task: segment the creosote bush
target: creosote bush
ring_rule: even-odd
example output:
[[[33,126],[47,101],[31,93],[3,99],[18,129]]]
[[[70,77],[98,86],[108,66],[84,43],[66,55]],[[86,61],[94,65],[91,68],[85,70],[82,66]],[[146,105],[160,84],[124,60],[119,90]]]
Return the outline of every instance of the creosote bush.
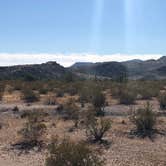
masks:
[[[67,93],[72,96],[76,95],[77,94],[77,90],[76,87],[72,86],[70,86],[66,88],[65,91]]]
[[[2,100],[3,96],[3,92],[0,92],[0,102]]]
[[[154,130],[154,127],[156,123],[156,114],[153,112],[152,107],[148,101],[146,105],[144,108],[140,108],[135,111],[133,111],[133,113],[131,117],[131,121],[136,125],[136,133],[140,136],[144,137],[149,136],[151,136]]]
[[[47,105],[56,105],[57,104],[56,99],[56,97],[52,95],[50,95],[46,97],[44,101],[44,104]]]
[[[134,93],[133,91],[132,93],[132,91],[128,89],[125,89],[121,91],[120,98],[120,104],[131,105],[129,104],[134,104],[136,96]]]
[[[92,103],[96,112],[96,115],[99,116],[104,116],[104,110],[106,102],[105,101],[105,97],[101,91],[99,90],[94,90],[92,98]]]
[[[166,110],[166,92],[165,92],[161,94],[160,94],[159,98],[160,108],[164,110],[165,108]]]
[[[0,102],[2,100],[4,93],[5,87],[5,83],[1,82],[0,83]]]
[[[142,99],[147,100],[152,98],[153,96],[153,90],[148,88],[143,87],[143,89],[142,87],[139,91]]]
[[[29,89],[26,89],[22,91],[23,93],[23,100],[24,100],[28,103],[36,102],[40,99],[39,98],[33,91]]]
[[[49,146],[49,154],[47,158],[46,159],[46,166],[85,166],[101,166],[105,163],[97,156],[97,154],[93,151],[84,143],[75,143],[68,140],[70,139],[62,139],[64,140],[60,143],[58,143],[57,139],[53,141],[52,142]]]
[[[72,99],[68,101],[64,106],[65,119],[68,119],[73,121],[74,123],[74,127],[76,127],[77,129],[79,121],[80,113],[79,107],[78,107],[73,99]]]
[[[39,89],[39,93],[42,94],[47,94],[48,93],[48,89],[44,88],[40,88],[42,89]]]
[[[94,85],[92,85],[91,81],[90,83],[86,83],[83,87],[81,87],[79,91],[80,101],[82,103],[86,103],[91,102],[93,90],[95,88]]]
[[[63,97],[64,95],[64,90],[59,89],[57,90],[56,91],[56,97]]]
[[[108,132],[111,127],[111,121],[109,119],[105,119],[100,117],[101,118],[95,118],[92,113],[91,116],[87,119],[86,124],[86,133],[89,140],[95,142],[102,142],[103,140],[103,138],[107,132]]]
[[[22,130],[18,132],[20,133],[18,134],[21,134],[22,138],[24,143],[28,145],[34,147],[32,146],[37,146],[38,144],[39,142],[40,144],[41,138],[46,129],[46,127],[44,123],[43,122],[43,114],[39,112],[35,111],[28,111],[25,115],[25,116],[27,119],[27,121],[24,126]]]
[[[91,103],[92,101],[92,99],[94,95],[97,91],[101,91],[103,88],[101,82],[94,81],[90,80],[86,81],[83,81],[81,84],[81,85],[79,85],[80,83],[79,82],[77,86],[79,97],[80,95],[80,102],[83,103],[81,102],[86,103]]]
[[[115,98],[119,98],[120,95],[123,88],[123,84],[121,83],[120,83],[115,82],[111,83],[110,87],[111,95]]]
[[[16,106],[12,109],[13,113],[18,113],[19,112],[19,108]]]
[[[159,93],[160,89],[160,85],[155,84],[152,82],[140,82],[138,85],[137,89],[138,93],[142,96],[142,99],[147,100],[152,98],[153,97],[157,97]]]

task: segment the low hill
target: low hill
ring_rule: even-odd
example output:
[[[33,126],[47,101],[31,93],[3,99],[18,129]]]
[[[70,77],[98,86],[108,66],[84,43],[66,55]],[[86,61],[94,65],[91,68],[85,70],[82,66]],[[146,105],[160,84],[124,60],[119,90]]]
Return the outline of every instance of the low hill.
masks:
[[[156,60],[152,59],[148,60],[145,61],[136,59],[119,63],[117,62],[113,62],[93,63],[77,63],[72,66],[71,67],[72,70],[76,72],[84,73],[89,74],[93,74],[109,77],[113,77],[120,75],[122,73],[127,71],[127,75],[128,75],[130,79],[166,79],[166,56],[164,56]]]
[[[127,68],[128,72],[130,78],[144,78],[142,77],[146,78],[151,77],[158,79],[159,79],[161,74],[163,75],[164,74],[156,71],[160,70],[158,69],[163,67],[166,66],[166,56],[164,56],[156,60],[153,59],[144,61],[138,60],[134,60],[123,62],[121,63]],[[166,77],[166,72],[165,75]]]
[[[89,75],[90,73],[90,75],[94,75],[104,77],[113,78],[111,79],[116,79],[127,73],[127,70],[125,66],[118,62],[104,62],[102,63],[80,63],[81,65],[74,64],[74,65],[70,67],[71,70],[75,72],[82,73]]]
[[[66,69],[55,62],[47,62],[47,63],[31,65],[22,65],[7,67],[0,67],[0,79],[26,79],[24,78],[33,79],[53,79],[62,78],[67,72],[67,70]]]

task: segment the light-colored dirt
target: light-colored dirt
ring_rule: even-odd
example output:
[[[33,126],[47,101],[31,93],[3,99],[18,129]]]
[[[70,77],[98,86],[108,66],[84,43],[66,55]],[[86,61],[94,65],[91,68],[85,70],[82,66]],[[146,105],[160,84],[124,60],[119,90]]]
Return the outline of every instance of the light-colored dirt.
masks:
[[[102,157],[104,157],[106,162],[105,166],[166,166],[166,135],[159,135],[158,133],[152,141],[148,138],[143,139],[135,137],[129,137],[129,133],[134,127],[129,120],[128,115],[131,109],[131,106],[118,105],[116,101],[109,101],[110,106],[106,107],[106,114],[108,118],[112,121],[112,127],[105,138],[111,143],[109,147],[105,147],[101,145],[92,145],[96,150],[100,150],[102,153]],[[18,150],[12,150],[11,145],[19,141],[20,137],[17,132],[23,127],[26,119],[22,119],[12,113],[11,109],[17,105],[20,110],[42,109],[47,111],[55,110],[56,106],[47,106],[40,103],[35,103],[29,106],[24,103],[16,103],[11,103],[13,104],[1,103],[0,106],[0,122],[2,125],[2,129],[0,129],[0,166],[44,166],[46,156],[47,152],[45,149],[40,152],[33,150],[26,154],[24,153],[21,154]],[[46,118],[45,123],[47,127],[47,132],[44,136],[44,140],[46,144],[50,141],[51,137],[57,135],[61,138],[69,136],[72,140],[77,141],[86,140],[85,130],[81,128],[73,131],[74,132],[69,132],[69,130],[73,125],[73,121],[64,121],[59,119],[55,116]],[[159,131],[166,132],[166,117],[158,117],[158,123],[156,127]],[[143,106],[147,101],[137,101],[136,105],[133,105],[132,108],[144,107]],[[151,103],[156,111],[159,109],[159,105],[156,99],[152,99]],[[67,100],[62,98],[58,100],[60,101]]]
[[[134,127],[128,120],[121,117],[118,118],[113,120],[112,132],[109,132],[109,138],[112,142],[112,144],[109,149],[104,150],[104,156],[107,160],[107,166],[159,166],[165,166],[166,164],[166,136],[162,135],[156,135],[154,139],[150,141],[149,137],[144,139],[135,137],[131,138],[130,138],[128,134],[133,127]],[[166,131],[166,123],[165,118],[161,120],[160,121],[158,125],[158,129],[162,128],[162,130]],[[121,124],[122,120],[123,120],[127,123],[125,124]]]

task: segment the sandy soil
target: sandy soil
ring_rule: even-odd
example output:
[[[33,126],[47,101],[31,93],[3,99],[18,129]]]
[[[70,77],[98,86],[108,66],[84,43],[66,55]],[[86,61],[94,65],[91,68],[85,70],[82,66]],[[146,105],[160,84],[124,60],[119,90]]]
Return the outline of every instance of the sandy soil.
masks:
[[[112,122],[112,127],[105,138],[110,142],[110,146],[105,147],[101,145],[91,145],[97,150],[102,151],[102,157],[104,157],[106,162],[105,166],[166,166],[166,122],[166,117],[163,116],[158,118],[158,122],[156,128],[163,133],[165,133],[165,135],[156,134],[153,140],[151,140],[148,138],[143,139],[135,137],[130,137],[129,133],[134,127],[129,120],[128,116],[131,110],[131,106],[118,105],[116,101],[109,102],[110,106],[106,107],[106,114]],[[46,106],[40,103],[33,104],[29,106],[23,103],[16,102],[11,104],[3,103],[0,104],[0,124],[3,126],[0,130],[0,166],[44,166],[44,165],[47,152],[44,148],[41,152],[37,152],[35,149],[30,151],[29,153],[20,153],[20,151],[11,149],[11,145],[17,142],[20,138],[18,132],[22,127],[25,121],[11,111],[12,108],[17,105],[21,110],[41,109],[49,111],[54,111],[56,106]],[[55,117],[51,117],[44,122],[47,126],[47,132],[44,137],[45,143],[48,143],[53,135],[57,135],[60,137],[69,136],[73,140],[78,141],[82,140],[86,140],[85,132],[82,128],[72,131],[74,132],[69,132],[69,130],[74,124],[70,121],[66,121],[60,120]],[[154,99],[151,102],[155,111],[159,110],[159,105],[156,99]],[[136,105],[133,105],[132,108],[142,107],[147,101],[137,101]],[[53,125],[54,122],[56,126]]]

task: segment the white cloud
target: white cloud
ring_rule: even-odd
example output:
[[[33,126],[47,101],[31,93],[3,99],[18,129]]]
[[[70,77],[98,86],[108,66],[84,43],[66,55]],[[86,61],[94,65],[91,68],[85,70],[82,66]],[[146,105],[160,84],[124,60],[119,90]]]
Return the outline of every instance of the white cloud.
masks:
[[[43,63],[49,61],[55,61],[60,64],[66,67],[67,67],[75,63],[76,62],[98,62],[115,61],[119,61],[119,62],[128,60],[137,59],[145,60],[150,59],[157,59],[161,57],[163,55],[161,54],[130,54],[132,55],[124,54],[112,54],[108,55],[90,54],[86,53],[78,54],[80,53],[66,54],[60,54],[62,53],[54,54],[44,54],[46,53],[40,54],[35,54],[9,53],[0,53],[0,66],[16,65],[21,64],[36,64]]]

